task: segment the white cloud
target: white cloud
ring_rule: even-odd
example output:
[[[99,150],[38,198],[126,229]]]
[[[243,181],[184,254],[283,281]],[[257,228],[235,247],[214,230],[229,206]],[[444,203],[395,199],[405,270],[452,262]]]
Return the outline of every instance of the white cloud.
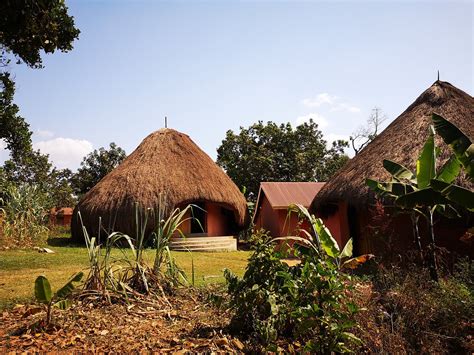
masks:
[[[51,131],[38,129],[38,130],[35,131],[35,135],[39,138],[44,139],[49,139],[53,137],[54,135],[53,131],[52,133]]]
[[[352,113],[357,113],[362,110],[358,107],[350,104],[346,102],[342,101],[340,97],[331,95],[327,93],[320,93],[316,97],[303,99],[302,102],[305,106],[310,108],[319,107],[323,105],[328,105],[331,111],[346,111]]]
[[[361,111],[361,110],[359,107],[353,106],[349,104],[345,103],[340,103],[329,109],[332,111],[345,111],[353,113],[357,113]]]
[[[69,138],[58,137],[53,139],[41,141],[34,143],[33,147],[40,150],[43,154],[49,154],[51,160],[56,167],[61,168],[68,168],[74,170],[78,168],[84,156],[91,152],[93,149],[92,143],[86,140],[82,140]]]
[[[309,122],[310,119],[313,119],[314,122],[318,124],[319,128],[322,129],[328,126],[328,121],[321,115],[317,113],[309,113],[309,114],[297,117],[296,120],[296,125],[300,125],[306,122]]]
[[[339,97],[329,95],[328,93],[322,93],[313,98],[307,98],[302,101],[305,106],[310,107],[319,107],[324,104],[333,105],[338,98]]]

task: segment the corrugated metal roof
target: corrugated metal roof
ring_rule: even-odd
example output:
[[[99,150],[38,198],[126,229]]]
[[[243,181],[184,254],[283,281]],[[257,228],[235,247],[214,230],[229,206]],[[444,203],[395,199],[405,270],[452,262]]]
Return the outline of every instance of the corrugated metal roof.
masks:
[[[263,197],[261,193],[263,191],[273,209],[287,209],[290,204],[300,204],[307,208],[309,207],[319,190],[324,186],[325,182],[262,182],[260,186],[259,200]],[[257,201],[258,204],[261,201]]]

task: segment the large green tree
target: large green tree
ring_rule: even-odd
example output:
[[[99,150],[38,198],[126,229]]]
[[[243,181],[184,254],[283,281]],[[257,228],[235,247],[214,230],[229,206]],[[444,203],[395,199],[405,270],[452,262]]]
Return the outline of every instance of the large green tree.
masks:
[[[251,198],[255,199],[261,181],[326,181],[349,159],[344,153],[344,148],[348,146],[347,141],[337,141],[333,143],[331,148],[327,148],[323,135],[314,121],[310,121],[293,128],[290,123],[278,125],[272,122],[264,124],[261,120],[247,128],[240,127],[240,133],[235,133],[231,130],[227,131],[226,136],[218,150],[217,162],[240,188],[245,186]]]
[[[68,9],[63,0],[1,0],[0,5],[0,64],[6,67],[13,58],[19,62],[23,62],[30,67],[37,68],[42,68],[41,52],[52,53],[58,50],[65,52],[72,50],[73,41],[78,38],[80,32],[75,26],[73,17],[68,14]]]
[[[14,102],[15,85],[10,72],[12,60],[18,64],[24,63],[31,68],[43,68],[42,54],[58,51],[66,52],[72,49],[74,40],[78,38],[79,31],[75,26],[73,17],[68,14],[68,9],[63,0],[1,0],[0,5],[0,140],[4,141],[10,153],[10,158],[0,170],[1,185],[10,184],[34,184],[48,193],[51,198],[51,204],[58,206],[70,205],[73,201],[72,189],[67,182],[71,173],[66,170],[59,170],[53,167],[49,160],[48,156],[32,150],[31,133],[28,123],[19,114],[19,108]]]
[[[14,91],[15,91],[14,82],[10,80],[10,73],[2,73],[0,76],[0,138],[5,141],[7,149],[10,150],[12,156],[21,155],[31,150],[31,132],[28,125],[24,119],[18,115],[19,107],[13,103]]]
[[[113,142],[109,144],[109,149],[101,148],[99,150],[95,150],[86,156],[81,163],[81,166],[72,178],[72,183],[74,190],[77,195],[82,195],[89,191],[94,186],[104,177],[124,160],[126,156],[125,151],[114,143]]]
[[[31,150],[31,133],[28,125],[22,117],[18,115],[19,108],[13,101],[15,86],[10,74],[10,64],[13,59],[18,64],[23,63],[32,68],[42,68],[43,64],[41,56],[42,53],[52,53],[58,50],[65,52],[71,50],[73,42],[78,36],[80,31],[75,27],[73,17],[68,15],[67,8],[63,0],[1,0],[0,5],[0,138],[4,140],[12,155],[25,153]]]

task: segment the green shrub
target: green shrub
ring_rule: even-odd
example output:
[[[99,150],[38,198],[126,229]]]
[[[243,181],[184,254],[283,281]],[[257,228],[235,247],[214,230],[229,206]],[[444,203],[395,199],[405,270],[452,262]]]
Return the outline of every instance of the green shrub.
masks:
[[[350,331],[356,326],[352,319],[359,309],[351,300],[352,283],[350,276],[340,271],[343,265],[354,265],[359,261],[352,259],[342,262],[352,254],[351,241],[341,253],[329,232],[319,220],[309,215],[305,209],[300,211],[307,216],[314,228],[313,235],[308,235],[308,239],[296,237],[276,238],[275,241],[284,242],[289,239],[296,243],[291,250],[282,247],[277,251],[273,242],[265,241],[255,243],[255,251],[250,258],[246,271],[242,279],[235,276],[228,269],[224,273],[227,281],[230,307],[235,311],[230,326],[233,331],[249,336],[270,350],[277,350],[276,344],[280,339],[292,342],[298,341],[304,350],[317,353],[346,352],[350,351],[350,347],[361,342]]]

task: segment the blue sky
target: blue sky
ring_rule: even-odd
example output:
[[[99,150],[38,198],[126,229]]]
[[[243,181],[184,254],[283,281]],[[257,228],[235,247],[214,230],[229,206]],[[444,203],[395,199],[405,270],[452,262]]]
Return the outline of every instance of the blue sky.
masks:
[[[129,153],[151,132],[163,127],[164,116],[168,117],[169,126],[186,133],[213,158],[227,130],[249,125],[259,120],[298,123],[309,117],[316,118],[328,140],[348,136],[366,120],[374,106],[381,107],[391,122],[424,90],[436,80],[436,73],[439,69],[443,79],[473,95],[473,61],[473,3],[469,1],[346,1],[323,2],[265,1],[252,2],[218,1],[67,1],[67,3],[81,33],[73,51],[44,56],[45,69],[30,69],[23,65],[11,66],[18,86],[15,100],[34,132],[34,146],[49,154],[58,167],[77,168],[83,156],[93,149],[115,142]],[[0,159],[8,154],[0,151]]]

